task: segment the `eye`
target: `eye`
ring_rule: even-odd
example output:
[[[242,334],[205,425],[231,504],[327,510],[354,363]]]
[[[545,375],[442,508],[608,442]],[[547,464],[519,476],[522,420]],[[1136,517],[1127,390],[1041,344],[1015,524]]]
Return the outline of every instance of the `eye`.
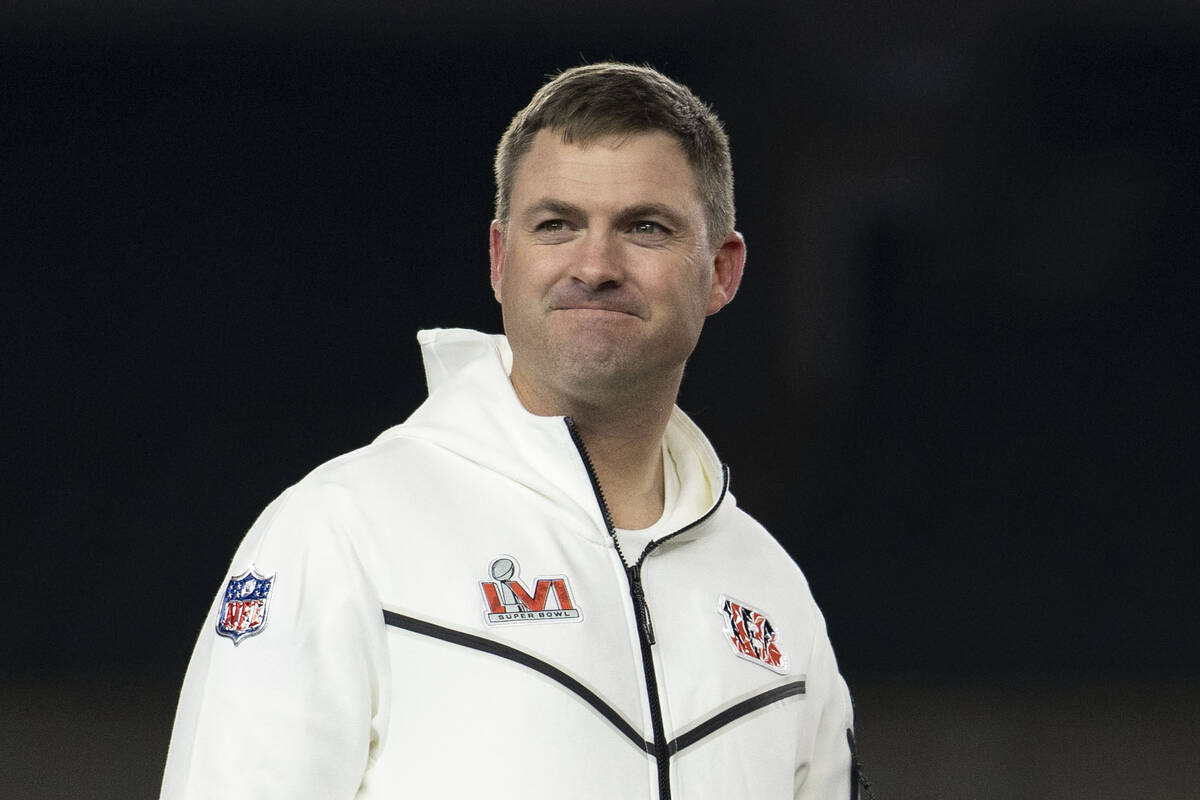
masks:
[[[658,222],[647,220],[640,220],[633,223],[630,227],[632,233],[641,237],[650,237],[663,238],[670,235],[672,231],[662,224]]]
[[[566,224],[564,220],[558,219],[553,219],[540,222],[534,230],[555,233],[566,230]]]

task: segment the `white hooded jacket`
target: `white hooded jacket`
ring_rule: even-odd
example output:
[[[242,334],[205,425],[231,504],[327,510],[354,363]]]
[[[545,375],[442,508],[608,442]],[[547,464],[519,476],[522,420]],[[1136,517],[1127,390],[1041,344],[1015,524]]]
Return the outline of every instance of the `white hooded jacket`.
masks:
[[[430,397],[406,422],[385,432],[373,444],[326,463],[285,492],[265,510],[244,539],[195,647],[180,699],[162,789],[166,800],[235,796],[325,800],[345,798],[731,798],[851,798],[851,707],[819,611],[797,566],[767,532],[737,507],[713,448],[689,419],[675,408],[665,438],[680,478],[680,502],[690,523],[639,553],[618,554],[600,491],[569,419],[530,415],[520,404],[506,375],[512,359],[505,338],[460,329],[420,332]]]

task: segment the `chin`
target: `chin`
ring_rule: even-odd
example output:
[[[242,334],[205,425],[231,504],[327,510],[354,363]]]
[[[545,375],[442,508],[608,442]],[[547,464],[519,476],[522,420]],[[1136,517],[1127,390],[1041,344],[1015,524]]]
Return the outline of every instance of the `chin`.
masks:
[[[562,374],[569,374],[577,384],[591,384],[611,387],[615,384],[637,385],[663,377],[672,372],[686,360],[669,358],[662,347],[648,348],[647,343],[634,341],[602,341],[593,339],[558,351],[556,361]]]

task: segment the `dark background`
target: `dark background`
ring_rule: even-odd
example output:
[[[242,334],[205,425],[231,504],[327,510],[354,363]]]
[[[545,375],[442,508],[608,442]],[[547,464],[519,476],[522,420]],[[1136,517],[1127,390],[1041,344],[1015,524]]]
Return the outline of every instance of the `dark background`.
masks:
[[[1194,581],[1197,508],[1197,313],[1200,309],[1200,7],[1191,2],[927,2],[914,9],[867,3],[459,3],[437,5],[121,5],[103,12],[67,1],[0,11],[0,252],[3,265],[4,526],[0,781],[4,796],[153,796],[189,651],[240,537],[266,503],[312,468],[403,419],[425,395],[414,331],[440,325],[500,329],[487,280],[486,228],[492,212],[491,155],[505,124],[550,72],[607,58],[649,63],[688,84],[724,118],[733,146],[739,218],[751,258],[738,301],[711,320],[680,397],[732,468],[734,494],[785,543],[806,571],[857,699],[863,752],[880,797],[1182,796],[1194,788],[1200,666]]]

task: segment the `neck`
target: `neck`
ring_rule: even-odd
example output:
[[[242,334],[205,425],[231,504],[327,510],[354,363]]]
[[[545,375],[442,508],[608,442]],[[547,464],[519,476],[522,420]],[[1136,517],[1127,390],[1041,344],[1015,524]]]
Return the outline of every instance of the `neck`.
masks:
[[[586,417],[572,416],[576,429],[586,448],[598,481],[603,488],[606,501],[614,526],[632,531],[648,527],[661,517],[664,506],[664,482],[662,444],[665,422],[644,433],[631,432],[627,429],[596,425]]]
[[[625,392],[621,397],[609,396],[602,401],[576,395],[550,395],[535,390],[514,365],[512,382],[517,395],[526,409],[539,416],[559,415],[571,417],[586,449],[616,527],[631,530],[649,527],[661,517],[664,504],[664,483],[662,441],[679,387],[679,379],[654,391]]]

